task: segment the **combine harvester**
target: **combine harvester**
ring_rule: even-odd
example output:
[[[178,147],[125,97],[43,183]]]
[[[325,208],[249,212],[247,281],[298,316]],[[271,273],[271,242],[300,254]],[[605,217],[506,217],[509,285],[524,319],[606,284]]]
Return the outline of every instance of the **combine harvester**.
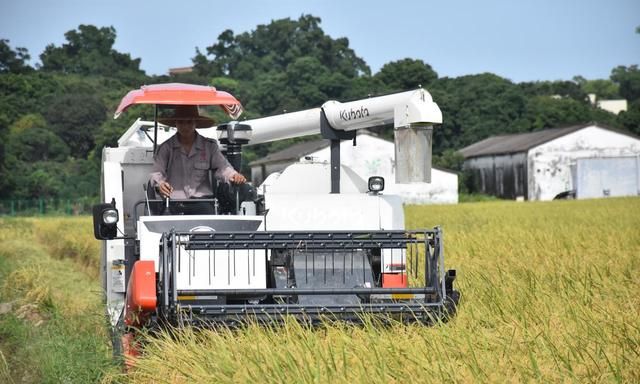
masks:
[[[314,322],[327,317],[359,322],[364,314],[379,314],[407,321],[433,322],[453,314],[460,294],[453,289],[455,270],[444,271],[442,229],[405,230],[401,198],[383,193],[385,179],[371,174],[367,182],[340,162],[340,140],[355,140],[357,129],[385,126],[394,127],[396,150],[396,183],[430,182],[432,125],[442,122],[442,113],[424,89],[342,103],[330,100],[319,108],[240,122],[235,121],[199,131],[204,137],[216,136],[228,161],[240,171],[242,146],[319,133],[331,143],[331,163],[299,162],[268,178],[258,189],[248,184],[235,188],[225,184],[214,186],[215,195],[207,200],[216,208],[213,215],[171,215],[173,205],[193,203],[193,200],[158,200],[148,182],[156,146],[175,133],[175,128],[158,125],[159,105],[218,105],[236,120],[243,109],[234,96],[211,87],[182,84],[158,84],[131,91],[122,100],[115,117],[134,104],[155,104],[154,123],[138,119],[119,140],[117,148],[104,148],[102,156],[102,202],[93,208],[95,238],[103,240],[101,269],[108,316],[113,329],[114,352],[127,351],[127,343],[136,328],[186,324],[238,324],[250,318],[259,321],[278,321],[288,315]]]

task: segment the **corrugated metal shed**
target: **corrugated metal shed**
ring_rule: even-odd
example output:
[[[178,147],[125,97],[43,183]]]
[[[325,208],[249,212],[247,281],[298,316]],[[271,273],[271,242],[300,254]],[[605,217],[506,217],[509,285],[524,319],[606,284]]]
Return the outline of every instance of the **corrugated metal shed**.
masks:
[[[606,190],[616,191],[620,189],[618,180],[636,177],[635,172],[625,171],[621,177],[618,168],[624,158],[640,159],[640,137],[628,132],[596,123],[586,124],[526,133],[494,136],[464,148],[459,151],[465,158],[465,168],[471,172],[471,180],[476,191],[507,198],[525,198],[529,200],[549,200],[560,194],[573,191],[574,195],[580,186],[576,177],[577,166],[586,159],[596,159],[609,158],[616,159],[606,163],[609,167],[598,180],[606,180],[608,185],[599,189],[603,196],[612,195],[601,192]],[[609,177],[614,174],[618,177]]]

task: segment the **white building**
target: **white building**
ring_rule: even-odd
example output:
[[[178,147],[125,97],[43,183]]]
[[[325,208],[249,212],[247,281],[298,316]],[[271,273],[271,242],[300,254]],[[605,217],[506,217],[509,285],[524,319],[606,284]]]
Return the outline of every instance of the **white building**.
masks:
[[[615,129],[594,123],[584,125],[551,129],[529,133],[493,136],[464,148],[460,152],[465,158],[465,168],[472,171],[474,185],[478,191],[505,198],[524,198],[528,200],[550,200],[563,195],[585,198],[612,196],[640,195],[640,138],[628,132]]]
[[[454,172],[436,168],[432,168],[431,183],[395,184],[394,143],[380,138],[364,130],[359,130],[356,138],[357,146],[353,145],[352,141],[343,141],[340,148],[341,164],[350,168],[366,182],[370,176],[382,176],[385,180],[385,193],[396,194],[402,197],[405,203],[414,204],[450,204],[458,202],[458,175]],[[330,154],[329,141],[324,139],[300,143],[250,163],[252,183],[259,186],[269,175],[281,171],[289,165],[301,161],[309,161],[325,163],[330,163]]]
[[[628,103],[626,99],[621,99],[601,100],[597,98],[596,94],[591,93],[587,95],[591,104],[599,108],[609,112],[617,115],[621,112],[628,110]]]

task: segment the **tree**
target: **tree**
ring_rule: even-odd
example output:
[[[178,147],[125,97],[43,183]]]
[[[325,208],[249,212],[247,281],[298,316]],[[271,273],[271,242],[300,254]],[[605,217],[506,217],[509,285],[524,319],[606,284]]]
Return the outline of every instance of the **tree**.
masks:
[[[42,63],[41,70],[49,72],[58,72],[66,74],[99,75],[113,77],[138,84],[145,75],[143,71],[139,69],[140,59],[131,59],[130,55],[118,52],[113,47],[116,37],[116,30],[112,27],[106,27],[98,28],[92,25],[80,25],[77,30],[68,31],[65,35],[67,42],[58,48],[52,44],[48,45],[40,56]]]
[[[63,141],[51,131],[47,129],[46,122],[42,116],[38,114],[26,114],[10,126],[7,141],[7,156],[10,161],[34,162],[41,161],[65,161],[69,154],[69,149]]]
[[[539,130],[589,122],[591,119],[590,108],[584,103],[580,103],[569,98],[563,99],[559,99],[546,96],[536,96],[528,100],[524,116],[529,121],[531,130]]]
[[[425,63],[421,60],[416,60],[407,58],[402,60],[391,62],[384,65],[381,69],[374,77],[386,85],[391,91],[403,91],[416,88],[422,86],[426,88],[434,82],[439,77],[430,65]]]
[[[88,157],[99,162],[101,159],[103,147],[117,147],[118,140],[127,129],[131,122],[122,117],[118,119],[106,118],[94,132],[93,137],[93,142],[94,144]]]
[[[585,102],[587,99],[587,94],[578,81],[542,81],[538,82],[524,82],[517,85],[524,91],[527,96],[551,96],[563,98],[571,98],[580,102]]]
[[[298,20],[284,19],[276,20],[266,25],[260,25],[253,31],[236,35],[230,30],[223,31],[212,45],[206,48],[206,56],[198,49],[193,60],[195,73],[215,78],[227,77],[237,81],[238,95],[248,110],[255,108],[261,115],[279,113],[284,109],[291,110],[314,107],[331,98],[342,99],[350,90],[351,83],[362,76],[368,76],[371,70],[362,59],[350,48],[348,39],[344,38],[333,39],[325,34],[320,27],[321,19],[308,15],[303,15]]]
[[[620,113],[617,117],[617,124],[631,132],[636,134],[636,135],[640,136],[640,100],[633,101],[635,102],[630,103],[627,111],[620,112]]]
[[[580,76],[577,76],[573,79],[586,94],[595,94],[598,99],[612,99],[619,98],[619,86],[611,80],[606,79],[602,79],[588,80]]]
[[[620,66],[613,69],[610,77],[612,81],[619,85],[619,92],[621,96],[630,102],[633,102],[640,99],[640,70],[637,65],[632,65],[628,67]]]
[[[89,153],[94,147],[94,137],[100,126],[106,119],[106,109],[103,103],[96,95],[82,92],[76,93],[69,93],[62,95],[57,95],[51,101],[44,114],[46,120],[51,130],[67,143],[71,152],[71,156],[78,158],[86,158]]]
[[[507,133],[521,132],[528,129],[528,124],[521,119],[526,106],[526,98],[523,92],[517,86],[508,80],[492,74],[485,74],[439,79],[434,82],[430,91],[443,112],[444,118],[443,124],[434,129],[434,153],[440,153],[447,149],[458,149],[492,135]]]
[[[21,198],[31,199],[36,198],[54,198],[60,195],[60,190],[64,185],[64,172],[62,164],[53,162],[39,162],[35,163],[25,162],[18,162],[13,169],[15,173],[15,187],[14,196],[18,196]]]
[[[0,73],[4,73],[8,72],[15,73],[27,73],[33,71],[33,68],[28,65],[27,63],[30,58],[30,56],[27,49],[18,47],[14,52],[9,45],[9,40],[5,39],[0,39]]]
[[[273,71],[283,71],[298,58],[307,56],[316,58],[321,64],[333,72],[337,71],[352,79],[361,74],[369,74],[370,70],[364,61],[355,55],[354,51],[350,49],[348,39],[344,38],[334,39],[324,34],[320,26],[321,19],[310,15],[303,15],[296,21],[287,18],[273,21],[267,25],[258,25],[255,31],[234,35],[231,30],[227,30],[218,36],[218,41],[207,48],[207,55],[212,56],[212,61],[207,60],[198,50],[194,63],[196,67],[209,64],[213,71],[212,76],[226,75],[241,80],[249,80],[254,79],[262,73]]]
[[[18,161],[26,162],[49,161],[65,161],[69,154],[69,147],[57,136],[52,132],[44,128],[32,128],[18,135],[10,135],[8,142],[8,146],[7,155],[13,157]]]
[[[465,159],[463,155],[457,151],[451,149],[447,149],[440,154],[433,157],[433,167],[439,167],[453,171],[458,174],[458,189],[460,193],[468,193],[470,189],[472,182],[471,178],[472,176],[470,172],[463,169]]]

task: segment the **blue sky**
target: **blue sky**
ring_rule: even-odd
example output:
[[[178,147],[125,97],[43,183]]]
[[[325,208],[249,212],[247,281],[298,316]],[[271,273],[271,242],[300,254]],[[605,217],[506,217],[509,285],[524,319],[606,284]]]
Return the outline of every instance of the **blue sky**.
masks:
[[[538,80],[569,80],[577,74],[589,79],[608,78],[613,67],[620,65],[640,64],[640,35],[634,32],[640,24],[640,0],[509,0],[392,1],[330,0],[239,0],[229,1],[205,0],[179,1],[109,0],[0,0],[0,38],[9,39],[11,47],[27,47],[34,65],[47,44],[61,45],[65,42],[64,33],[83,24],[115,27],[117,32],[116,49],[142,59],[141,66],[148,74],[164,74],[168,68],[190,65],[197,46],[203,51],[226,29],[231,29],[237,34],[281,18],[298,18],[302,13],[321,17],[323,31],[333,37],[347,37],[356,53],[366,61],[374,73],[385,63],[409,57],[423,60],[431,65],[441,77],[491,72],[516,82]]]

